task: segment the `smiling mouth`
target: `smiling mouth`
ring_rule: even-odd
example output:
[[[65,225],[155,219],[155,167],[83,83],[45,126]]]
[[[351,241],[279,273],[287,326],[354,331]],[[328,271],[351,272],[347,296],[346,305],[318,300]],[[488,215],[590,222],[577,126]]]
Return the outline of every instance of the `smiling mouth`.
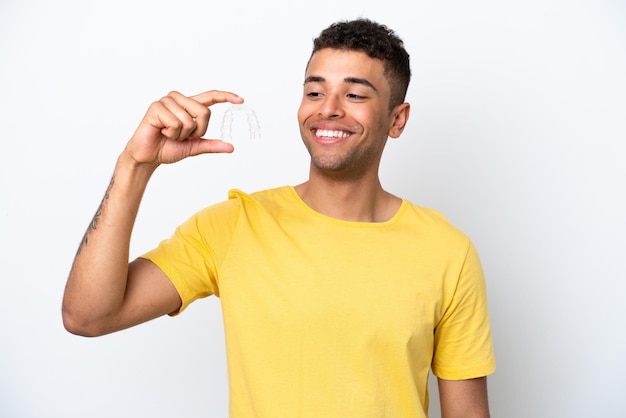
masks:
[[[318,129],[313,131],[314,135],[318,138],[348,138],[351,134],[350,132],[339,130],[332,130]]]

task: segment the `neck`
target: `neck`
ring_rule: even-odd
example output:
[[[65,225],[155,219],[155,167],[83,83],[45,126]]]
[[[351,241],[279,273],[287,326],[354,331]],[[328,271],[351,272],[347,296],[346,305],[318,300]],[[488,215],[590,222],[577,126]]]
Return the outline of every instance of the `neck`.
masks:
[[[397,212],[401,204],[401,199],[385,191],[382,187],[378,178],[368,180],[364,179],[357,181],[343,181],[321,177],[311,177],[308,181],[295,187],[296,192],[307,205],[317,212],[341,220],[360,222],[384,222],[390,220]]]

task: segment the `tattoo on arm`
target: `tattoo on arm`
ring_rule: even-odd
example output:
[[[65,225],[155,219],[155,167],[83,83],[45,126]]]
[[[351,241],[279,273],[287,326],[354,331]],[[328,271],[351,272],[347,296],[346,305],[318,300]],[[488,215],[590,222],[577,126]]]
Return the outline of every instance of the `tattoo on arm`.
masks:
[[[85,233],[81,241],[76,255],[78,256],[83,248],[88,244],[88,238],[92,230],[97,229],[98,222],[102,212],[105,201],[109,198],[109,194],[114,184],[114,177],[112,177],[110,181],[109,185],[106,190],[105,194],[96,212]]]

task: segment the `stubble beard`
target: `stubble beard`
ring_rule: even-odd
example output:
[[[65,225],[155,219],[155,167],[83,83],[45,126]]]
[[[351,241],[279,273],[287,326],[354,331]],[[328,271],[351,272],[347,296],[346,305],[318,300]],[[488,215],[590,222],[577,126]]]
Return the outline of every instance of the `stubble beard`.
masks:
[[[333,154],[315,155],[309,148],[309,153],[311,157],[311,168],[331,179],[344,181],[355,180],[363,177],[368,170],[375,164],[377,159],[373,150],[367,150],[370,152],[356,152],[354,151],[344,155]]]

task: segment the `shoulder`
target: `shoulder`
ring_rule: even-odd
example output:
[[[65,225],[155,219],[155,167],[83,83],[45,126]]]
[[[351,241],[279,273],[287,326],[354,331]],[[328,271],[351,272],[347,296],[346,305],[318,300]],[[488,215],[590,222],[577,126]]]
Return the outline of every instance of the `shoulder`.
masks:
[[[417,205],[405,199],[405,209],[402,217],[402,221],[407,223],[414,228],[418,228],[421,234],[425,234],[435,241],[456,242],[467,245],[469,244],[469,237],[461,230],[451,223],[447,217],[437,210],[430,208]]]
[[[255,208],[273,212],[289,206],[293,205],[296,200],[294,197],[295,193],[292,186],[283,186],[274,188],[257,191],[249,193],[236,189],[231,189],[228,194],[228,200],[226,204],[230,206],[236,206],[247,211],[252,210]]]
[[[248,193],[238,189],[231,189],[228,194],[229,200],[250,201],[256,201],[262,203],[273,202],[291,198],[293,188],[290,186],[282,186],[280,187],[272,188]]]
[[[242,208],[253,206],[267,206],[278,203],[289,198],[289,186],[252,192],[246,192],[239,189],[232,189],[228,191],[227,199],[210,205],[200,210],[194,214],[193,218],[203,218],[217,216],[229,216],[238,215]]]

